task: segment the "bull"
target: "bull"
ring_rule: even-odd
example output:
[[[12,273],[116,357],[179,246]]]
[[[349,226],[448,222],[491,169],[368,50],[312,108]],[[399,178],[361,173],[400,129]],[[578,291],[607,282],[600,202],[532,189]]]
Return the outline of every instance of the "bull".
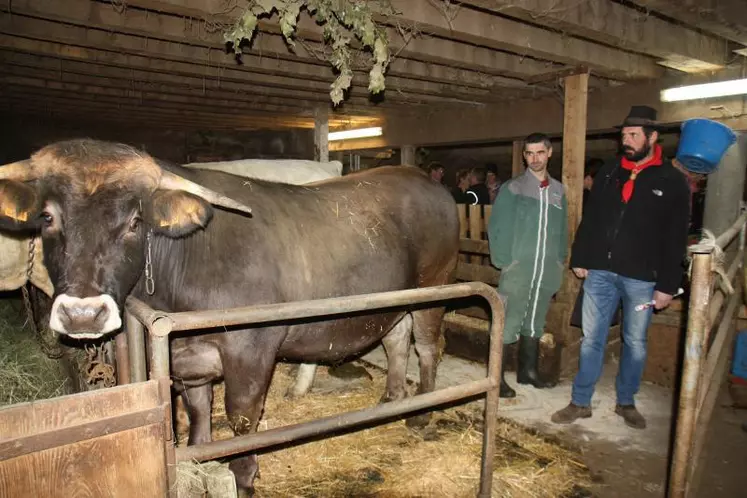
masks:
[[[305,186],[297,186],[245,179],[219,171],[192,170],[165,163],[126,145],[84,139],[53,143],[34,153],[29,159],[0,168],[0,230],[39,232],[43,241],[43,258],[55,291],[49,326],[58,333],[85,340],[116,332],[121,326],[124,301],[131,294],[157,309],[176,312],[295,301],[440,285],[452,282],[458,255],[458,218],[455,204],[448,192],[415,167],[384,167]],[[189,445],[211,441],[212,383],[224,379],[226,413],[236,435],[256,431],[276,360],[284,358],[306,362],[339,362],[382,340],[389,364],[383,402],[406,397],[405,374],[410,341],[414,335],[420,370],[419,393],[434,390],[443,307],[439,307],[264,326],[206,331],[202,334],[171,339],[171,372],[176,390],[183,398],[190,420]],[[251,490],[258,467],[255,455],[238,457],[229,463],[240,489]]]

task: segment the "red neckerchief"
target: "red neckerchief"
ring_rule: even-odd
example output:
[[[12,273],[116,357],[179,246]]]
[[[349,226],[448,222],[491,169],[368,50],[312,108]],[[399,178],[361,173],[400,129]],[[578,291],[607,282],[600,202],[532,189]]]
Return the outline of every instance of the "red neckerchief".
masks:
[[[621,159],[621,166],[625,169],[631,171],[630,177],[623,186],[622,193],[622,198],[624,203],[628,202],[632,196],[634,188],[634,182],[640,172],[651,166],[658,166],[662,164],[662,151],[661,146],[657,144],[654,149],[654,153],[651,159],[645,163],[638,165],[624,157]]]
[[[546,178],[540,182],[540,188],[543,189],[548,187],[549,185],[549,180]]]

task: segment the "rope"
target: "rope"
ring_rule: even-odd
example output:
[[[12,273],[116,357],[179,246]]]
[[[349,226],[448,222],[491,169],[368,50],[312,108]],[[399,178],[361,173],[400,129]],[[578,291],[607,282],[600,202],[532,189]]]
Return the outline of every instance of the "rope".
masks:
[[[725,295],[730,295],[734,293],[734,289],[728,277],[725,266],[726,264],[724,251],[717,243],[717,239],[713,233],[707,229],[703,229],[701,238],[697,245],[703,245],[712,248],[712,255],[711,272],[715,273],[719,276],[718,285]],[[690,259],[688,270],[688,278],[690,281],[692,270],[692,259]]]

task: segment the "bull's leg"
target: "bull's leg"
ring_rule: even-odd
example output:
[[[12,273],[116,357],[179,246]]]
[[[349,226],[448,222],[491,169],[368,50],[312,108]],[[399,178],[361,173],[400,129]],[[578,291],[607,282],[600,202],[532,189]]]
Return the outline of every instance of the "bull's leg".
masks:
[[[440,357],[439,353],[441,333],[441,325],[445,309],[442,307],[433,309],[425,309],[412,312],[413,318],[413,333],[415,340],[415,346],[419,359],[420,383],[418,389],[418,394],[432,392],[435,388],[436,371]],[[430,413],[409,418],[406,423],[412,427],[421,427],[427,425],[430,420]]]
[[[381,401],[385,402],[403,399],[406,397],[406,373],[413,320],[411,315],[408,313],[385,335],[382,341],[387,357],[387,374],[386,391]]]
[[[303,363],[300,364],[294,381],[288,389],[286,396],[291,398],[304,396],[308,393],[313,383],[317,366],[316,364],[310,363]]]
[[[201,386],[185,388],[181,393],[190,421],[189,436],[188,444],[193,445],[211,442],[211,411],[213,395],[212,385],[209,383]]]
[[[225,406],[227,415],[234,433],[238,436],[243,435],[256,431],[257,426],[263,410],[266,393],[271,379],[275,361],[275,350],[254,344],[249,347],[236,347],[233,352],[223,357],[223,361],[225,376]],[[238,487],[244,495],[253,493],[253,483],[259,469],[256,455],[238,457],[230,462],[229,469],[234,473]],[[247,354],[247,351],[258,351],[258,354]]]

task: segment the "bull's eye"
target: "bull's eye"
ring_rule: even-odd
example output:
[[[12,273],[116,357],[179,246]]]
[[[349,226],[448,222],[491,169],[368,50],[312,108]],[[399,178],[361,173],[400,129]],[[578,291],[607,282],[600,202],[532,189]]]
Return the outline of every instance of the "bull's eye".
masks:
[[[129,227],[130,232],[136,232],[140,226],[141,222],[141,218],[136,216],[135,218],[134,216],[130,222]]]
[[[45,226],[50,226],[54,223],[54,219],[53,215],[46,211],[45,211],[41,213],[40,217],[42,220]]]

